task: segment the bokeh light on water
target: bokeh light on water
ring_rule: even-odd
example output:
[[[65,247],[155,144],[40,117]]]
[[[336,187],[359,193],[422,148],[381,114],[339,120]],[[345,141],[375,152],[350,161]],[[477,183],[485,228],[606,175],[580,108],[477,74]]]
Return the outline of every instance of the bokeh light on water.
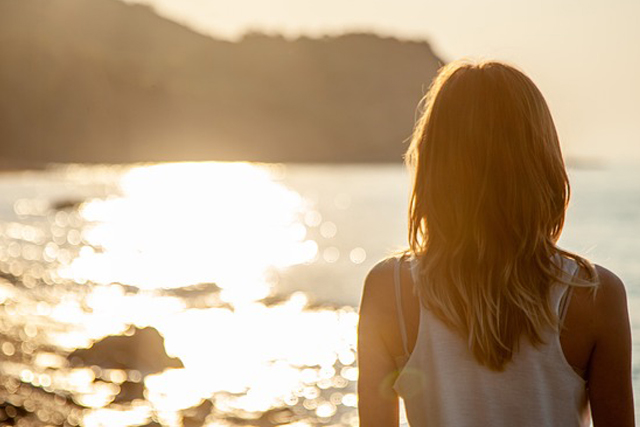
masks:
[[[41,197],[16,199],[13,207],[15,219],[0,223],[0,287],[3,372],[1,390],[5,403],[0,416],[8,420],[22,417],[26,422],[59,425],[118,426],[158,423],[165,425],[298,425],[325,424],[356,425],[355,354],[357,314],[352,306],[314,306],[305,293],[279,294],[273,290],[285,269],[323,260],[331,264],[343,256],[335,246],[320,248],[307,229],[319,227],[320,236],[329,240],[338,232],[336,224],[323,218],[312,202],[281,183],[282,167],[237,163],[178,163],[112,168],[61,168],[48,175],[62,177],[78,188],[91,181],[85,198],[51,201]],[[363,248],[356,248],[344,255],[357,265],[367,258]],[[339,193],[334,202],[337,209],[349,209],[350,196]]]

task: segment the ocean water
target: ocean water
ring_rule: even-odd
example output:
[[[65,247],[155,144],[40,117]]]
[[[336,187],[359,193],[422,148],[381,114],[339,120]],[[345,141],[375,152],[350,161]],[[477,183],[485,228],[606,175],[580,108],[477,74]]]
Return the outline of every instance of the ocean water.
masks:
[[[0,352],[2,366],[0,419],[24,419],[28,425],[186,425],[295,424],[357,425],[355,385],[357,370],[355,363],[357,308],[365,274],[377,261],[406,245],[406,218],[409,178],[401,165],[279,165],[210,162],[100,166],[58,165],[43,171],[0,174]],[[612,165],[594,169],[570,169],[572,199],[560,245],[610,269],[621,277],[627,288],[634,341],[634,388],[639,390],[640,270],[640,169],[633,166]],[[95,342],[100,351],[83,351]]]

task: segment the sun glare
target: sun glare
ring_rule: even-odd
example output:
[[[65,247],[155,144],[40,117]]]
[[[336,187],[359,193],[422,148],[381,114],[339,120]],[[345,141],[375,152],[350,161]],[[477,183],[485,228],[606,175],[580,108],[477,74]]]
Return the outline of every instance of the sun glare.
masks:
[[[305,239],[304,206],[302,198],[273,179],[268,168],[244,163],[173,163],[132,168],[120,181],[123,196],[90,201],[82,205],[80,213],[91,225],[85,229],[82,237],[89,245],[68,267],[59,271],[62,277],[81,282],[128,284],[145,289],[181,287],[204,282],[214,282],[223,289],[233,288],[226,296],[232,298],[260,299],[266,296],[268,283],[263,283],[268,269],[304,263],[316,256],[317,243]]]

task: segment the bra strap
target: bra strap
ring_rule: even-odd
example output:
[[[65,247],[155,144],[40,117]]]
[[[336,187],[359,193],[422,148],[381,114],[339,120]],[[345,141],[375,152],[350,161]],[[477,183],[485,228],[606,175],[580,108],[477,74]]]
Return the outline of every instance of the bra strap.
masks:
[[[396,304],[398,320],[403,346],[404,354],[408,356],[409,355],[408,346],[408,342],[404,317],[402,307],[401,280],[400,267],[404,258],[404,254],[397,259],[394,271],[394,280],[396,300]]]

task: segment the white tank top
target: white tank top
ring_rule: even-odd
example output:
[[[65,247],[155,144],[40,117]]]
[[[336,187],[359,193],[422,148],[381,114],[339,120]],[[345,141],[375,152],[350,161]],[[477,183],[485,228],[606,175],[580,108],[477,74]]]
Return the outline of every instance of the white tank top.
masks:
[[[395,283],[397,304],[405,355],[398,358],[397,363],[400,372],[393,387],[404,402],[408,422],[411,427],[527,427],[559,426],[566,427],[590,426],[585,380],[574,371],[563,354],[558,333],[550,328],[543,337],[544,343],[534,348],[525,337],[521,342],[520,350],[502,372],[491,371],[477,362],[461,336],[450,329],[432,313],[421,305],[418,335],[413,352],[409,354],[407,344],[406,330],[401,308],[400,277],[399,271],[400,259],[396,265]],[[572,287],[556,282],[552,287],[551,302],[562,323]],[[570,280],[578,269],[576,261],[559,257],[566,280]],[[411,267],[414,274],[416,264]]]

